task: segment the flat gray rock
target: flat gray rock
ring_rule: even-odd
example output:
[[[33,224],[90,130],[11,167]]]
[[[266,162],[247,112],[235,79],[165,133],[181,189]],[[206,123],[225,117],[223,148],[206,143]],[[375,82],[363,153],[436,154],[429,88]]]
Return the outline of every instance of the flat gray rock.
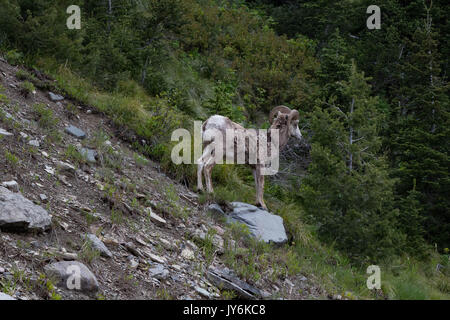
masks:
[[[85,292],[94,292],[98,291],[99,287],[98,282],[94,274],[83,264],[77,261],[62,261],[50,264],[49,264],[44,267],[45,274],[51,279],[56,280],[59,287],[70,290],[75,290]]]
[[[95,163],[96,161],[97,152],[95,150],[87,148],[81,148],[80,152],[83,156],[88,162]]]
[[[280,245],[287,242],[288,238],[283,224],[283,220],[280,216],[272,214],[255,206],[246,203],[238,202],[231,202],[233,210],[228,217],[228,222],[239,222],[247,225],[250,231],[251,235],[267,243],[274,243]]]
[[[71,135],[79,139],[83,139],[86,138],[86,133],[82,130],[74,126],[71,125],[65,128],[65,132],[66,132]]]
[[[60,101],[64,100],[64,97],[58,94],[52,93],[54,92],[49,92],[49,96],[52,101],[57,102],[55,101]]]
[[[110,251],[98,237],[93,234],[89,234],[85,237],[91,242],[92,248],[100,252],[101,255],[105,257],[110,258],[113,256],[111,252]]]
[[[34,203],[24,197],[19,193],[15,193],[3,187],[0,187],[0,229],[16,231],[31,231],[29,230],[43,231],[48,230],[51,226],[51,218],[47,211],[40,206],[35,205]]]
[[[235,291],[241,299],[253,300],[264,297],[263,296],[262,292],[258,289],[237,278],[235,274],[227,268],[219,269],[214,267],[210,267],[207,272],[207,277],[217,288],[222,289]]]
[[[13,300],[17,300],[11,296],[4,293],[0,292],[0,301]]]

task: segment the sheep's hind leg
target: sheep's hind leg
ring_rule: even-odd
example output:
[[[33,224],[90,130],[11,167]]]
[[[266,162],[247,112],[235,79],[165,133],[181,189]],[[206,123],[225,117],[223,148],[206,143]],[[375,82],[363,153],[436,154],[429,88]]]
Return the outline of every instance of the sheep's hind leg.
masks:
[[[206,187],[206,189],[208,193],[212,193],[214,192],[212,184],[212,179],[211,174],[212,176],[212,170],[215,164],[215,160],[213,155],[212,157],[208,159],[207,163],[205,164],[204,171]]]

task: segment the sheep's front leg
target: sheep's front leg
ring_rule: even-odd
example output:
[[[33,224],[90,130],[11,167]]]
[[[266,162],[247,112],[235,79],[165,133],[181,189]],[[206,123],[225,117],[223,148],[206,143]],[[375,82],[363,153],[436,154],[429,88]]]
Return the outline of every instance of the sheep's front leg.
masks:
[[[198,160],[198,166],[197,173],[198,185],[197,187],[198,191],[203,191],[202,175],[203,167],[204,169],[203,157]]]
[[[259,206],[266,210],[267,210],[267,208],[265,204],[263,199],[264,189],[264,183],[265,183],[264,179],[264,175],[261,174],[261,167],[257,167],[255,171],[254,171],[256,187],[257,206]]]

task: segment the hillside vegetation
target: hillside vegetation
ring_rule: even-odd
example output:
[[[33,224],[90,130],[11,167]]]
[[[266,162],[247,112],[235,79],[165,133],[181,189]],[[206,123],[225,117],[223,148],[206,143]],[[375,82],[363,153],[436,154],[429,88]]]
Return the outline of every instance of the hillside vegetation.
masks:
[[[378,1],[382,14],[381,30],[370,30],[365,26],[369,1],[171,0],[118,0],[104,1],[0,0],[0,50],[10,65],[25,66],[17,78],[26,83],[22,91],[49,90],[63,94],[78,104],[97,110],[112,120],[119,138],[132,144],[133,149],[158,162],[170,177],[196,191],[195,165],[174,165],[171,161],[171,131],[182,127],[193,131],[193,120],[204,120],[211,114],[225,115],[247,127],[268,127],[268,114],[274,106],[283,104],[300,112],[300,125],[305,141],[281,173],[266,182],[265,195],[269,210],[282,216],[290,236],[290,243],[282,248],[255,250],[233,263],[233,257],[227,262],[245,278],[256,280],[263,275],[269,249],[280,259],[269,261],[290,275],[308,274],[326,291],[353,298],[450,299],[450,267],[448,250],[450,246],[449,157],[448,42],[447,4],[443,1]],[[200,194],[199,203],[239,201],[254,203],[254,187],[251,172],[240,166],[225,165],[214,168],[215,193],[211,196]],[[369,290],[366,286],[366,267],[378,264],[382,271],[382,290]],[[81,6],[81,30],[68,30],[66,8],[73,4]],[[8,97],[0,92],[0,105],[9,106]],[[290,162],[303,163],[292,168]]]

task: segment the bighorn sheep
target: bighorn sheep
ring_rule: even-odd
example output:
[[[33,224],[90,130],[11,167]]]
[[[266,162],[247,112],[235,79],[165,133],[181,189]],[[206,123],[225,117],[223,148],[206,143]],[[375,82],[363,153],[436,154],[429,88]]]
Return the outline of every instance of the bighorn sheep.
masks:
[[[229,118],[218,115],[214,115],[207,119],[202,126],[203,154],[197,161],[198,167],[197,173],[198,183],[198,189],[203,191],[202,172],[204,173],[207,192],[212,194],[213,190],[211,175],[214,165],[218,162],[218,158],[229,159],[245,159],[243,163],[247,164],[252,168],[256,186],[256,204],[262,208],[267,209],[263,199],[264,183],[264,176],[261,171],[267,165],[267,161],[257,156],[256,161],[250,161],[250,153],[259,154],[253,150],[263,143],[259,135],[255,134],[256,130],[246,129],[240,125],[231,121]],[[303,138],[298,127],[299,119],[299,114],[297,110],[292,110],[285,106],[276,106],[270,113],[269,120],[271,125],[269,129],[269,134],[267,141],[269,152],[269,158],[271,153],[270,148],[270,129],[279,129],[279,150],[276,150],[276,155],[287,144],[289,137],[293,136],[300,140]],[[218,136],[213,132],[218,132],[222,138],[221,150],[214,137]],[[227,132],[232,140],[233,148],[226,148]]]

